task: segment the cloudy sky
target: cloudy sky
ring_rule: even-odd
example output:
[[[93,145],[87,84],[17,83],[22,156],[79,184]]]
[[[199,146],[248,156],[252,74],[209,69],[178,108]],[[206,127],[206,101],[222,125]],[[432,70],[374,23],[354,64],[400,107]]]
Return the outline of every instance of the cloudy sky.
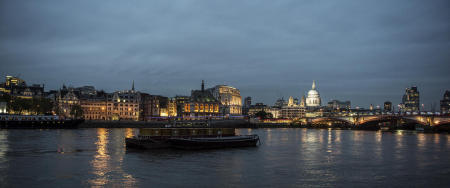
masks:
[[[206,80],[207,86],[226,84],[239,88],[242,96],[252,96],[254,102],[274,103],[277,98],[291,96],[300,97],[310,89],[312,80],[317,80],[318,89],[324,102],[334,99],[351,100],[353,106],[381,105],[386,100],[399,103],[406,87],[417,85],[421,93],[421,102],[427,107],[441,99],[445,90],[450,88],[450,0],[377,0],[369,1],[357,0],[321,1],[315,0],[267,1],[233,0],[222,1],[204,0],[169,1],[131,0],[44,0],[34,1],[0,0],[0,76],[18,75],[30,83],[45,83],[47,89],[57,89],[63,84],[75,86],[90,85],[109,91],[129,89],[133,80],[140,91],[169,96],[189,94],[191,89],[199,88],[202,79]]]

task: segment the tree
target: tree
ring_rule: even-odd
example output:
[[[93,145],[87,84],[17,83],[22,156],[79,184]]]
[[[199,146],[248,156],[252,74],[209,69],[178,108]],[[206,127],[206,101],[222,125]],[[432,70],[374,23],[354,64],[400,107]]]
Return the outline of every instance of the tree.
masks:
[[[274,116],[270,113],[268,113],[264,111],[260,111],[256,113],[255,116],[261,118],[259,119],[264,119],[271,118]]]
[[[70,115],[74,118],[77,119],[82,117],[83,115],[83,111],[80,105],[73,105],[71,109]]]

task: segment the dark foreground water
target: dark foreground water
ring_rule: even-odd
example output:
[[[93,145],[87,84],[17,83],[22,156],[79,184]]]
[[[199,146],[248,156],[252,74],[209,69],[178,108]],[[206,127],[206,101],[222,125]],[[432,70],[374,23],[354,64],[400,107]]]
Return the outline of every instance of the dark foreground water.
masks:
[[[367,131],[296,129],[239,129],[238,134],[259,134],[263,145],[256,148],[248,148],[187,152],[166,150],[152,151],[126,150],[123,138],[134,135],[133,129],[98,129],[60,130],[0,130],[0,187],[89,187],[93,186],[122,187],[308,187],[312,186],[323,187],[379,187],[383,186],[396,187],[450,187],[450,136],[446,134],[417,134],[413,132],[401,132],[387,133]]]

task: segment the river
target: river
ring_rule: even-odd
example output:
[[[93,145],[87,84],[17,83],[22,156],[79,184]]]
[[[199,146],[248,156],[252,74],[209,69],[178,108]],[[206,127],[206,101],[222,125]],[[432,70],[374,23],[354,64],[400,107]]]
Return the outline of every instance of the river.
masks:
[[[237,134],[259,134],[262,143],[260,147],[197,151],[159,150],[151,151],[127,150],[124,143],[124,138],[134,136],[134,128],[112,129],[100,128],[96,129],[52,130],[0,130],[0,187],[95,187],[99,186],[116,187],[380,187],[385,186],[394,187],[450,187],[450,134],[430,134],[402,131],[391,132],[295,128],[277,129],[236,129]]]

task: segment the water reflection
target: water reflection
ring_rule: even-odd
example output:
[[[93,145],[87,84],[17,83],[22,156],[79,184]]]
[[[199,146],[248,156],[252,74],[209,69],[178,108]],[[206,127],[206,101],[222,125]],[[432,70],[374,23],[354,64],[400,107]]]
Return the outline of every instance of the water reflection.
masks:
[[[9,149],[8,140],[8,132],[3,130],[1,130],[0,133],[0,171],[4,171],[4,169],[7,169],[9,165],[7,164],[8,160],[6,155]],[[3,185],[3,183],[7,183],[7,177],[4,175],[8,175],[6,174],[0,173],[1,174],[0,177],[0,185]]]
[[[93,174],[97,177],[89,182],[91,183],[91,184],[95,186],[105,186],[108,181],[108,177],[105,175],[108,173],[109,169],[108,165],[108,161],[110,157],[107,152],[108,135],[108,131],[104,128],[101,128],[97,129],[97,142],[95,143],[97,147],[97,151],[95,156],[91,163],[93,168]]]
[[[131,175],[123,170],[124,162],[125,151],[124,138],[134,136],[133,129],[126,129],[123,131],[114,129],[110,130],[102,128],[98,128],[97,131],[97,140],[96,144],[97,150],[91,163],[93,170],[92,174],[96,177],[88,182],[93,186],[118,186],[133,187],[136,182],[135,178]],[[114,175],[119,177],[113,178],[115,179],[109,178]]]

